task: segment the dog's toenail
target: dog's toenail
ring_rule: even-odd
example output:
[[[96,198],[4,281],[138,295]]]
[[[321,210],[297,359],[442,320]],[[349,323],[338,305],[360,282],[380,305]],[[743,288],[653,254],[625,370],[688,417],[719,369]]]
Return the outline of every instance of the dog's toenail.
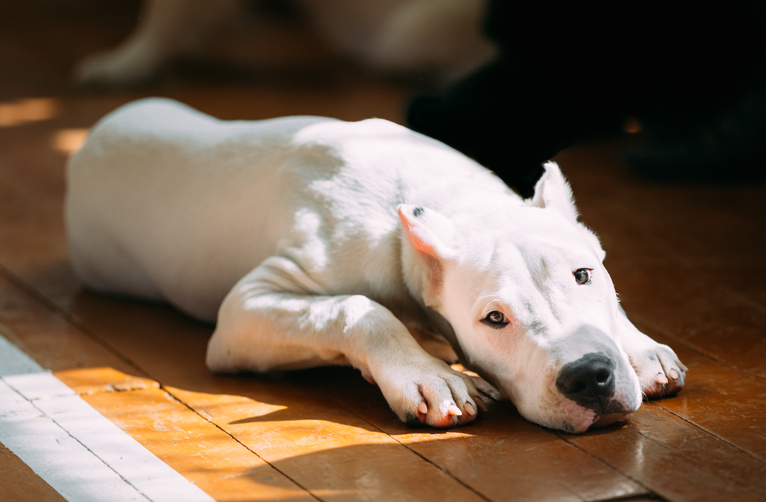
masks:
[[[422,402],[418,405],[417,412],[424,415],[427,414],[428,409],[426,403],[424,402]]]
[[[670,378],[674,379],[672,380],[676,380],[679,378],[679,374],[677,373],[675,369],[671,369],[669,373]]]
[[[474,407],[470,404],[472,403],[466,403],[464,407],[464,409],[468,415],[475,415],[476,413]]]

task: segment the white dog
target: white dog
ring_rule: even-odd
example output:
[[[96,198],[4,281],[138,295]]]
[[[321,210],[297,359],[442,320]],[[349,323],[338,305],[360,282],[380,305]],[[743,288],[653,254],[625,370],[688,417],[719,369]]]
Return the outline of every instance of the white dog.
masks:
[[[481,24],[487,0],[299,0],[322,35],[342,53],[380,71],[397,73],[430,71],[446,79],[452,79],[468,73],[490,59],[496,50],[481,34]],[[75,79],[82,84],[97,84],[109,86],[123,86],[138,83],[154,76],[175,59],[193,54],[206,44],[211,36],[233,21],[239,10],[241,0],[147,0],[139,26],[119,47],[107,52],[90,56],[81,62],[75,70]]]
[[[72,264],[83,282],[95,290],[166,300],[195,318],[218,322],[206,353],[209,369],[220,372],[284,370],[329,365],[352,365],[378,385],[400,420],[443,428],[474,420],[483,404],[471,378],[448,367],[456,355],[510,398],[524,417],[541,425],[573,432],[612,422],[639,408],[643,396],[658,397],[681,390],[686,369],[669,347],[654,342],[630,323],[619,306],[613,284],[602,264],[604,254],[595,235],[579,223],[570,191],[556,164],[549,163],[532,200],[522,200],[490,172],[446,145],[384,120],[373,119],[351,123],[320,117],[292,117],[252,122],[222,122],[170,100],[148,99],[124,106],[101,121],[69,163],[66,215]]]

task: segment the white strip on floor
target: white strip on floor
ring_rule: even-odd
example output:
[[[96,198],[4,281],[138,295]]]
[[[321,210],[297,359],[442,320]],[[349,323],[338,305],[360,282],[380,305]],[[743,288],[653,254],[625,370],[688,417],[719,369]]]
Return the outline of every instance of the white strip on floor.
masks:
[[[0,442],[20,458],[37,474],[69,501],[212,501],[213,499],[159,459],[84,401],[72,390],[0,335]]]

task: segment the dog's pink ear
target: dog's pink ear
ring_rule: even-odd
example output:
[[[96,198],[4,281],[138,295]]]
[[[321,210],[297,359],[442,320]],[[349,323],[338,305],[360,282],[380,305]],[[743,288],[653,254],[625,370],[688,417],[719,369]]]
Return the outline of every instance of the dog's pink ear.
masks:
[[[400,204],[397,209],[407,237],[413,248],[421,254],[429,256],[435,259],[442,259],[450,257],[455,252],[449,247],[454,229],[452,222],[437,212],[423,207],[406,204]]]
[[[549,162],[545,164],[545,172],[535,186],[535,193],[531,200],[526,201],[532,206],[544,208],[552,208],[560,212],[564,217],[573,222],[577,222],[578,216],[578,211],[575,204],[571,189],[560,170],[557,164],[553,162]]]
[[[445,262],[456,255],[456,251],[450,247],[454,232],[454,227],[451,221],[437,212],[428,208],[401,203],[398,207],[398,213],[402,222],[404,233],[414,253],[425,266],[425,276],[422,283],[424,299],[434,301],[440,292],[443,280]],[[413,263],[405,263],[405,267],[409,267]]]

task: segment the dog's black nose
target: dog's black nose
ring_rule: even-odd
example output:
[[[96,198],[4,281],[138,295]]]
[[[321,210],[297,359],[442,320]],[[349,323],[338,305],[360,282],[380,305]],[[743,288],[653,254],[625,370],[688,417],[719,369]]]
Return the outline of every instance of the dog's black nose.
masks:
[[[563,366],[556,380],[557,389],[569,399],[586,408],[591,409],[598,413],[606,413],[611,399],[615,392],[615,379],[614,374],[615,362],[603,353],[590,353]]]

